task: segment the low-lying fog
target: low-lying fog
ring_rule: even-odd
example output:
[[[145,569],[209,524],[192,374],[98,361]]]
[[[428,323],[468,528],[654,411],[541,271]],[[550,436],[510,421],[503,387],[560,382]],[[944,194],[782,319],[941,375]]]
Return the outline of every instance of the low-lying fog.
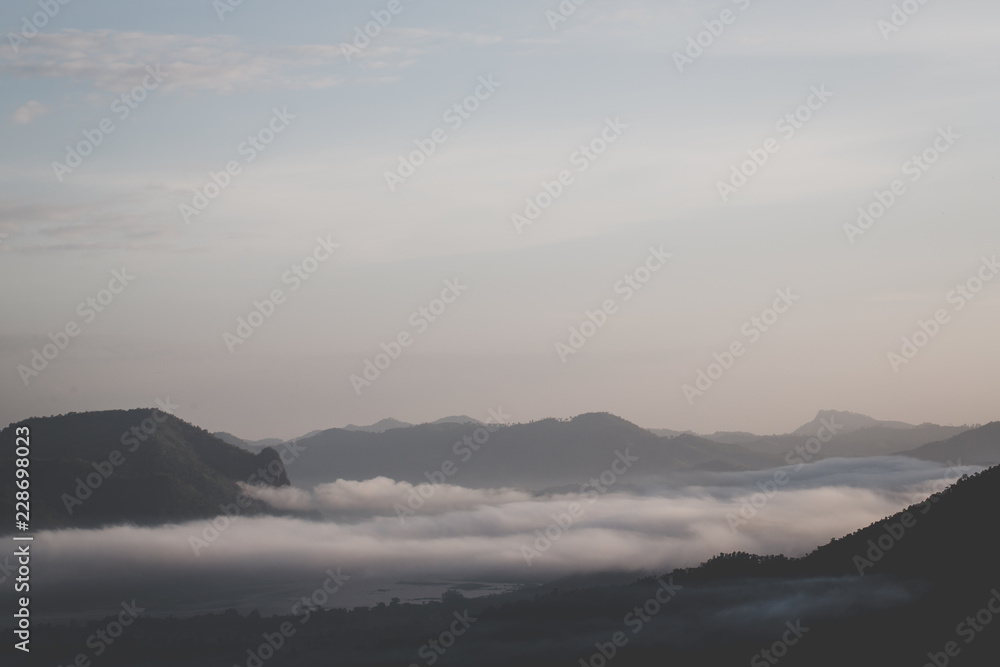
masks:
[[[287,614],[295,600],[321,587],[332,571],[349,577],[327,606],[373,604],[397,596],[407,601],[439,597],[442,591],[459,583],[467,596],[496,592],[517,584],[544,582],[568,575],[628,570],[660,573],[701,563],[717,553],[736,551],[797,556],[920,501],[978,467],[953,468],[902,457],[831,459],[804,466],[748,473],[686,473],[658,479],[643,477],[638,465],[617,476],[611,484],[535,495],[516,489],[477,490],[448,485],[418,487],[384,478],[362,481],[338,481],[308,489],[256,489],[252,493],[279,509],[300,514],[280,517],[236,517],[153,528],[124,527],[46,532],[35,538],[33,592],[41,613],[55,619],[84,609],[98,614],[133,598],[151,614],[184,614],[235,607]],[[755,515],[743,501],[756,503]]]

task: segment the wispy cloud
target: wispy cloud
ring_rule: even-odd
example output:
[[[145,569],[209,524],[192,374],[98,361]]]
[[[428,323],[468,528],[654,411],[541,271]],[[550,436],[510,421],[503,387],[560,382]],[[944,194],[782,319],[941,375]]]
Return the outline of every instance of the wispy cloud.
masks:
[[[39,117],[49,112],[50,108],[35,100],[30,100],[15,111],[11,118],[11,122],[18,125],[29,124]]]
[[[69,29],[59,32],[37,35],[30,50],[16,57],[8,45],[1,48],[0,73],[25,78],[49,78],[68,79],[90,83],[101,89],[116,92],[135,85],[146,75],[146,66],[157,65],[168,75],[162,90],[230,93],[239,92],[331,88],[346,81],[349,65],[339,44],[309,44],[280,46],[266,49],[250,46],[240,37],[220,35],[202,37],[174,34],[157,34],[108,30],[90,31]],[[417,28],[387,29],[374,44],[363,51],[354,65],[367,69],[389,70],[412,65],[421,57],[452,45],[482,46],[495,43],[501,38],[481,34]]]
[[[334,56],[333,50],[311,47],[288,47],[266,50],[248,47],[241,38],[229,36],[200,37],[106,30],[88,31],[69,29],[61,32],[37,35],[31,49],[15,59],[8,46],[4,48],[5,59],[0,61],[0,73],[26,78],[63,78],[91,83],[99,88],[115,92],[138,84],[146,74],[146,66],[159,65],[168,77],[163,90],[212,91],[223,93],[250,90],[325,88],[336,85],[341,79],[325,70]]]
[[[139,200],[148,193],[123,195],[86,202],[69,204],[30,202],[0,203],[0,231],[11,229],[21,230],[16,238],[8,238],[6,251],[31,252],[77,250],[111,250],[128,249],[162,243],[179,235],[173,220],[162,215],[139,210],[136,206]]]

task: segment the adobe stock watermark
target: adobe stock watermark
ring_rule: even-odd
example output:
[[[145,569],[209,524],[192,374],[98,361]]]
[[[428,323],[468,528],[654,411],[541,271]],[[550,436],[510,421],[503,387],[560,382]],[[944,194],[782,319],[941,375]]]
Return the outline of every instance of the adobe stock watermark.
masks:
[[[453,444],[452,451],[459,459],[459,464],[450,459],[445,459],[438,468],[431,471],[425,471],[424,475],[429,483],[412,486],[394,507],[397,517],[401,524],[405,524],[406,518],[413,516],[422,509],[426,502],[435,495],[438,489],[459,472],[460,464],[467,464],[476,453],[488,444],[491,435],[504,426],[512,423],[513,417],[504,413],[501,405],[497,410],[488,410],[489,416],[481,426],[475,429],[471,435],[467,435]]]
[[[118,126],[111,114],[101,119],[93,129],[82,130],[83,139],[74,146],[67,145],[64,162],[52,161],[51,166],[58,182],[62,183],[65,177],[83,164],[84,160],[93,153]],[[140,83],[118,97],[111,103],[109,110],[120,122],[124,122],[147,98],[152,91],[156,90],[169,74],[162,72],[158,63],[155,67],[147,65],[145,69],[147,73]]]
[[[316,588],[311,595],[306,596],[292,605],[290,612],[294,618],[303,615],[299,622],[300,626],[306,624],[311,618],[314,610],[323,608],[351,577],[343,575],[339,566],[335,571],[326,569],[327,576],[322,585]],[[296,633],[297,629],[291,621],[283,621],[274,632],[263,632],[261,636],[263,641],[256,647],[247,649],[246,653],[247,657],[244,663],[247,667],[260,667],[277,654]]]
[[[842,226],[850,244],[855,244],[858,237],[862,236],[874,226],[908,191],[907,186],[902,178],[895,178],[885,190],[876,190],[873,194],[873,201],[857,209],[858,217],[855,224],[847,223]],[[961,136],[950,127],[938,127],[937,135],[931,144],[918,154],[914,154],[901,165],[901,174],[909,177],[911,184],[919,181],[940,159],[945,153],[949,152]]]
[[[72,515],[76,507],[82,506],[128,458],[121,450],[115,449],[110,452],[107,458],[99,462],[91,462],[94,471],[82,478],[77,476],[73,494],[63,493],[61,499],[68,514]],[[180,406],[171,403],[169,396],[164,399],[156,399],[157,408],[153,409],[148,417],[121,434],[120,444],[128,447],[127,454],[133,453],[157,431],[159,425],[167,420],[167,415],[174,413]]]
[[[68,347],[71,340],[81,334],[83,330],[81,324],[76,320],[71,320],[55,333],[48,332],[49,343],[42,346],[41,351],[32,348],[32,355],[28,365],[21,364],[16,368],[24,386],[28,386],[32,378],[37,377]],[[108,287],[99,291],[93,296],[86,299],[79,304],[76,310],[77,315],[82,319],[84,325],[90,324],[115,300],[116,296],[122,293],[135,278],[125,267],[111,272],[112,278],[108,283]]]
[[[384,177],[390,192],[394,192],[436,153],[439,145],[446,143],[450,139],[449,130],[439,127],[433,130],[427,138],[414,140],[416,149],[406,155],[399,155],[395,171],[384,171]],[[485,102],[490,99],[503,84],[494,80],[492,73],[478,78],[479,84],[473,93],[451,106],[443,113],[442,118],[452,132],[459,130]]]
[[[288,441],[278,446],[279,459],[273,460],[264,468],[260,468],[249,476],[242,486],[233,503],[222,503],[218,507],[222,513],[205,523],[200,535],[189,534],[188,541],[195,556],[199,557],[202,551],[218,540],[237,518],[253,505],[254,499],[247,492],[248,488],[264,484],[275,486],[280,476],[307,448],[296,441]]]
[[[901,3],[892,5],[892,11],[887,19],[881,18],[876,21],[876,25],[883,37],[884,41],[888,42],[892,34],[901,30],[909,22],[910,18],[916,15],[929,0],[903,0]]]
[[[387,343],[383,342],[379,345],[383,352],[378,353],[372,358],[365,358],[361,375],[351,374],[348,378],[357,396],[361,395],[364,389],[369,387],[401,357],[404,351],[414,343],[415,337],[427,331],[432,323],[436,322],[462,295],[469,288],[457,278],[452,280],[446,280],[438,298],[434,299],[411,314],[408,321],[413,330],[403,329]]]
[[[274,288],[264,300],[253,300],[253,308],[246,317],[241,316],[237,318],[234,333],[223,332],[223,340],[230,354],[234,354],[239,346],[247,342],[264,323],[274,316],[278,308],[286,303],[287,296],[281,288]],[[330,234],[325,238],[317,236],[317,243],[313,250],[300,261],[292,265],[281,277],[282,284],[289,285],[291,294],[298,291],[306,280],[316,273],[321,265],[331,258],[335,251],[340,248],[340,244],[332,242]]]
[[[748,159],[740,163],[731,165],[731,173],[727,181],[717,180],[716,186],[722,201],[726,203],[731,195],[735,194],[748,183],[781,147],[781,142],[769,136],[760,147],[747,149]],[[804,103],[791,112],[787,113],[776,121],[774,125],[775,131],[779,132],[784,140],[788,141],[811,120],[818,111],[822,110],[834,94],[826,89],[825,83],[819,86],[812,86],[809,94]]]
[[[540,217],[543,211],[551,207],[575,181],[576,176],[571,168],[561,170],[553,181],[549,182],[544,180],[541,182],[542,190],[533,197],[526,198],[524,210],[511,214],[511,221],[518,234],[522,233],[526,227],[533,225]],[[618,140],[629,126],[621,121],[620,116],[614,119],[606,118],[604,127],[598,135],[572,153],[569,159],[571,167],[575,167],[576,173],[583,173]]]
[[[618,313],[620,304],[615,296],[604,300],[596,310],[586,310],[584,320],[577,326],[570,327],[568,342],[559,341],[555,345],[555,350],[564,365],[570,356],[578,352],[606,325],[610,318]],[[614,294],[622,295],[621,304],[627,303],[664,267],[672,255],[664,251],[662,245],[658,248],[650,246],[648,255],[642,264],[622,277],[613,287]]]
[[[980,265],[974,275],[954,287],[946,296],[946,302],[952,306],[951,311],[946,308],[940,308],[927,320],[917,320],[917,329],[911,334],[902,337],[900,348],[887,353],[887,360],[894,373],[899,373],[901,367],[908,364],[941,333],[942,329],[952,321],[952,316],[965,308],[1000,272],[1000,265],[995,254],[991,258],[983,257]]]
[[[418,656],[423,659],[424,664],[432,667],[450,648],[454,646],[458,639],[465,634],[478,619],[470,615],[469,611],[465,610],[460,615],[457,611],[452,613],[453,620],[447,629],[443,631],[436,637],[425,643],[418,651]],[[408,667],[421,667],[416,663],[411,663]]]
[[[968,616],[955,627],[955,634],[962,638],[966,646],[970,644],[991,625],[996,617],[1000,617],[1000,590],[993,588],[990,592],[991,596],[982,607],[974,614]],[[957,641],[947,641],[941,652],[927,652],[928,661],[922,667],[947,667],[953,658],[958,657],[961,653],[962,647]]]
[[[785,462],[796,467],[790,472],[780,469],[775,470],[770,481],[756,483],[759,491],[746,498],[741,498],[738,513],[728,512],[725,519],[733,533],[737,532],[738,528],[747,524],[777,495],[778,491],[790,483],[792,477],[808,463],[818,456],[824,445],[832,441],[844,426],[836,423],[834,418],[821,417],[820,426],[815,436],[811,437],[804,443],[798,444],[785,455]]]
[[[735,24],[738,19],[739,14],[728,8],[721,11],[717,19],[707,19],[702,22],[705,29],[694,35],[688,37],[687,45],[683,52],[677,50],[673,54],[673,59],[679,73],[683,73],[685,68],[693,64],[697,60],[722,37],[728,26]],[[741,12],[746,11],[751,5],[751,0],[732,0],[738,7]]]
[[[235,12],[237,8],[243,5],[244,0],[213,0],[212,6],[215,11],[220,22],[224,22],[227,13]]]
[[[919,513],[915,514],[909,511],[905,511],[899,515],[899,521],[894,523],[887,521],[881,526],[883,532],[876,537],[867,541],[867,549],[864,554],[855,555],[851,560],[860,577],[865,575],[865,570],[871,568],[885,557],[902,539],[917,523],[919,516],[927,515],[940,498],[939,494],[946,490],[950,484],[943,479],[937,479],[932,486],[932,494],[922,503],[918,507]],[[951,477],[960,477],[961,459],[956,463],[948,461],[949,468],[945,474]]]
[[[193,218],[199,217],[220,194],[230,186],[234,178],[242,173],[244,166],[252,162],[269,147],[278,135],[285,131],[296,116],[289,113],[286,106],[280,110],[275,107],[266,125],[255,133],[247,136],[236,148],[236,154],[244,158],[242,162],[237,159],[229,160],[221,171],[209,171],[209,180],[199,187],[195,188],[191,203],[181,203],[178,207],[179,213],[186,224],[190,224]]]
[[[779,660],[788,654],[790,647],[795,646],[805,635],[810,629],[803,625],[801,619],[794,622],[786,622],[785,627],[787,628],[780,639],[775,642],[769,647],[752,656],[750,663],[752,667],[767,667],[777,664]]]
[[[704,395],[733,367],[736,361],[746,353],[748,347],[740,338],[730,344],[724,352],[712,354],[715,360],[704,369],[699,367],[694,385],[684,384],[681,389],[690,406],[694,405],[695,399]],[[749,340],[749,344],[755,343],[778,322],[780,318],[790,310],[801,297],[792,293],[791,288],[775,290],[777,297],[769,308],[765,308],[759,315],[751,318],[740,327],[741,334]]]
[[[587,2],[587,0],[561,0],[554,10],[552,9],[546,10],[545,17],[552,31],[556,32],[561,24],[567,22],[571,16],[575,14],[578,8]]]
[[[523,544],[520,549],[521,553],[529,567],[533,565],[532,561],[546,552],[584,516],[586,508],[578,502],[571,502],[565,512],[551,514],[552,522],[543,530],[539,529],[534,532],[536,539],[530,544]],[[632,467],[639,459],[626,449],[624,453],[616,449],[616,458],[608,468],[582,486],[580,491],[586,495],[588,505],[592,505],[609,491]]]
[[[607,642],[598,642],[594,644],[596,651],[587,660],[580,658],[580,667],[605,667],[629,642],[632,637],[639,634],[663,609],[677,594],[684,587],[678,584],[674,584],[672,576],[665,582],[662,577],[657,579],[659,586],[653,595],[642,604],[638,605],[624,616],[623,623],[632,633],[631,637],[624,631],[616,631]]]
[[[296,617],[303,616],[299,623],[303,625],[309,621],[315,611],[324,609],[332,596],[336,594],[351,577],[342,573],[341,568],[337,567],[336,571],[326,570],[327,577],[321,586],[316,589],[308,596],[304,596],[291,607],[291,614]]]
[[[37,5],[41,11],[35,12],[30,17],[26,15],[22,17],[19,33],[8,32],[7,37],[15,55],[19,55],[22,46],[39,34],[42,28],[46,27],[51,19],[55,18],[60,12],[62,7],[68,5],[71,0],[38,0]]]
[[[370,11],[370,13],[374,20],[366,23],[362,26],[356,26],[354,30],[354,38],[352,43],[341,42],[340,47],[347,63],[351,62],[352,58],[360,56],[383,31],[393,22],[394,18],[403,12],[406,5],[400,0],[390,0],[384,9]],[[406,0],[407,5],[413,0]]]
[[[114,644],[146,609],[137,606],[135,598],[130,603],[123,601],[120,605],[122,609],[114,620],[109,621],[106,625],[87,637],[85,645],[92,652],[81,652],[68,664],[79,666],[91,665],[91,659],[99,657],[105,653],[110,646]]]

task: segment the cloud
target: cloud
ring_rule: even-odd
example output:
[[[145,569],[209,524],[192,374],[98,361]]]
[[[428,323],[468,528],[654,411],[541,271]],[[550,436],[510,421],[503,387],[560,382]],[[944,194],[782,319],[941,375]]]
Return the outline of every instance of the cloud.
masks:
[[[322,485],[310,491],[287,489],[258,493],[278,506],[297,509],[321,509],[351,514],[351,522],[287,517],[234,517],[213,526],[207,521],[155,528],[120,527],[42,533],[35,541],[53,583],[86,580],[98,587],[102,581],[127,575],[141,581],[169,573],[174,576],[227,572],[231,569],[263,576],[286,576],[336,565],[359,576],[482,578],[510,582],[547,580],[562,576],[620,570],[660,572],[701,563],[717,553],[741,550],[764,554],[803,555],[819,545],[881,519],[927,497],[935,481],[940,489],[959,473],[930,463],[911,463],[901,468],[875,465],[875,471],[855,487],[842,478],[847,465],[824,462],[825,468],[806,467],[801,489],[792,484],[778,491],[747,524],[733,531],[726,515],[738,510],[741,498],[760,491],[754,476],[727,486],[682,485],[676,479],[662,484],[661,490],[611,490],[602,496],[571,493],[536,496],[508,489],[486,490],[438,487],[426,502],[401,522],[393,506],[414,487],[385,478]],[[191,538],[208,540],[196,557]],[[526,560],[525,548],[538,552]]]
[[[418,507],[422,513],[433,514],[529,501],[532,496],[527,492],[511,489],[471,489],[445,484],[433,486],[429,484],[417,485],[382,477],[364,481],[338,480],[332,483],[319,485],[308,491],[292,487],[276,488],[243,485],[250,495],[266,502],[278,509],[304,511],[314,510],[333,515],[396,515],[398,507]]]
[[[59,78],[91,83],[101,89],[118,93],[140,84],[146,75],[146,66],[158,67],[167,75],[162,90],[231,93],[245,91],[324,89],[339,85],[347,79],[351,67],[339,45],[321,44],[290,45],[264,49],[252,47],[239,37],[222,35],[199,36],[106,30],[92,31],[67,29],[59,32],[40,34],[33,40],[32,49],[15,58],[8,47],[0,48],[7,58],[0,61],[0,73],[25,78]],[[421,57],[452,45],[482,46],[494,43],[500,39],[485,35],[413,28],[388,29],[357,57],[369,68],[382,70],[397,69],[411,65]]]
[[[227,36],[200,37],[106,30],[90,31],[68,29],[59,32],[39,34],[33,42],[33,48],[15,59],[8,55],[6,62],[0,61],[0,72],[24,78],[60,78],[88,82],[104,90],[116,92],[139,85],[147,74],[146,67],[158,65],[167,76],[163,90],[214,91],[228,93],[244,90],[260,90],[324,88],[336,85],[341,79],[324,70],[333,56],[333,51],[307,47],[286,47],[264,51],[247,47],[241,38]]]
[[[30,100],[22,106],[17,109],[12,116],[11,121],[15,124],[20,125],[29,124],[39,117],[49,112],[50,109],[36,100]]]
[[[141,200],[161,193],[146,191],[103,198],[81,203],[45,203],[33,201],[11,202],[0,205],[0,231],[18,230],[17,239],[8,239],[8,250],[31,253],[57,251],[106,250],[132,249],[174,242],[181,235],[171,214],[137,210],[135,206]]]
[[[381,70],[406,67],[415,64],[422,57],[454,45],[488,46],[502,42],[502,37],[468,32],[455,33],[447,30],[412,27],[387,28],[363,50],[346,49],[345,45],[354,48],[350,42],[343,42],[336,47],[338,55],[348,50],[351,62],[368,69]]]

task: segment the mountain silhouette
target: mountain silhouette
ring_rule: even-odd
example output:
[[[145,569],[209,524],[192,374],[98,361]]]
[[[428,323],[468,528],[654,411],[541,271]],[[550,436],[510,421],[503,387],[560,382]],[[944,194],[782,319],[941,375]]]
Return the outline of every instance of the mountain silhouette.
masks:
[[[1000,422],[994,422],[984,426],[964,432],[947,440],[932,443],[904,452],[907,456],[944,463],[971,465],[993,465],[1000,464]]]
[[[783,464],[778,457],[685,434],[667,439],[608,413],[590,413],[568,420],[546,419],[540,421],[489,428],[478,424],[438,423],[394,429],[379,433],[332,429],[298,442],[304,451],[289,468],[289,476],[296,485],[309,486],[338,479],[363,480],[381,476],[417,484],[426,483],[451,461],[455,470],[446,482],[473,488],[514,486],[536,491],[568,485],[578,488],[614,464],[618,453],[628,451],[640,461],[632,477],[697,469],[746,470]]]
[[[201,429],[159,410],[136,409],[71,414],[25,420],[0,432],[3,442],[15,443],[15,426],[27,425],[30,429],[31,528],[37,530],[128,523],[146,525],[213,517],[221,513],[220,506],[240,500],[239,481],[281,486],[289,483],[278,451],[268,448],[255,455],[226,442]],[[0,507],[13,517],[15,500],[14,447],[6,447],[0,461]],[[244,508],[247,513],[258,513],[265,509],[255,501]]]
[[[879,427],[905,430],[915,428],[914,425],[903,422],[878,420],[866,415],[846,411],[826,410],[821,410],[813,420],[793,431],[791,435],[813,436],[823,424],[832,420],[842,425],[841,435],[868,428]]]

